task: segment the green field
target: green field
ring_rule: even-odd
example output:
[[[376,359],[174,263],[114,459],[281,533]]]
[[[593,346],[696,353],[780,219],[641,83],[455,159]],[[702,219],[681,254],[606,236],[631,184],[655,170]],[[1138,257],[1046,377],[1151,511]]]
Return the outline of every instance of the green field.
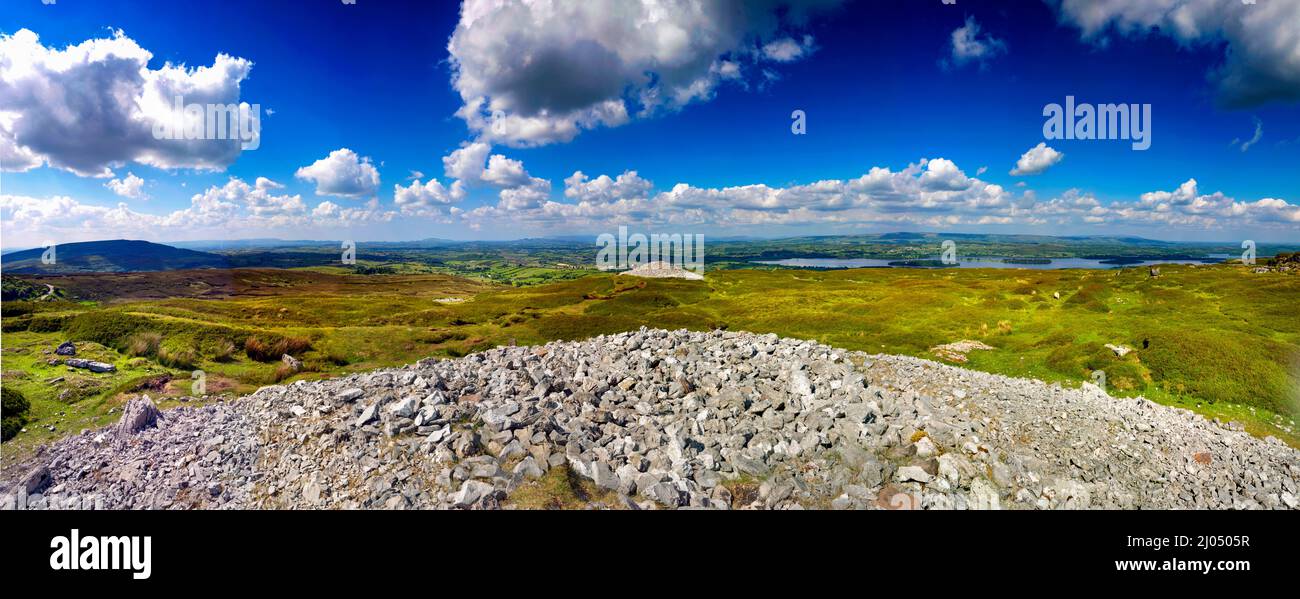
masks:
[[[930,347],[966,339],[982,341],[996,349],[970,353],[968,368],[1077,385],[1103,370],[1112,395],[1138,395],[1244,424],[1249,431],[1300,445],[1294,422],[1300,411],[1300,319],[1295,316],[1300,280],[1296,273],[1252,273],[1246,266],[1162,266],[1162,275],[1152,279],[1145,269],[1087,270],[872,269],[823,271],[787,270],[712,270],[704,281],[646,279],[600,274],[544,285],[512,287],[442,275],[359,275],[324,269],[230,271],[228,285],[206,283],[191,296],[165,299],[114,298],[115,277],[158,277],[152,285],[182,296],[194,276],[186,271],[89,276],[56,284],[68,298],[97,297],[96,301],[8,301],[4,303],[3,385],[21,391],[32,404],[27,430],[5,445],[5,464],[42,441],[112,420],[109,410],[137,388],[171,397],[188,393],[190,369],[205,371],[210,392],[242,393],[278,381],[320,377],[406,363],[428,356],[455,357],[500,345],[576,339],[642,327],[743,330],[816,340],[842,348],[934,358]],[[119,366],[116,375],[93,375],[48,365],[46,352],[70,338],[86,353]],[[303,372],[286,372],[276,358],[283,349],[303,360]],[[1135,349],[1122,359],[1103,346],[1110,343]]]

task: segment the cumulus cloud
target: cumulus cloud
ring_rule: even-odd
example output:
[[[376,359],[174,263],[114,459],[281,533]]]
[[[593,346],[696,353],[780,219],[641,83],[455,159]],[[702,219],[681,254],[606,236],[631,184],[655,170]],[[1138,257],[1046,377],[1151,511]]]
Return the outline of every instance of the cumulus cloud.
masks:
[[[453,71],[453,85],[464,101],[457,114],[483,139],[512,146],[532,146],[571,140],[582,130],[628,123],[633,113],[644,116],[712,98],[719,82],[741,78],[741,62],[790,62],[808,55],[814,40],[805,34],[797,42],[790,32],[807,26],[809,15],[837,6],[840,0],[793,1],[785,0],[597,0],[563,3],[540,0],[467,0],[462,4],[460,19],[448,45]]]
[[[1236,0],[1052,0],[1062,21],[1079,27],[1084,39],[1104,42],[1108,33],[1113,32],[1122,35],[1149,33],[1168,36],[1183,44],[1216,47],[1224,45],[1224,61],[1210,71],[1209,76],[1217,87],[1219,102],[1225,106],[1237,108],[1253,106],[1272,101],[1292,102],[1300,101],[1300,26],[1300,2],[1285,0],[1263,0],[1249,4]]]
[[[404,187],[399,184],[394,186],[394,203],[403,215],[431,218],[440,218],[448,216],[450,205],[463,199],[465,195],[463,184],[459,181],[454,182],[449,186],[445,186],[437,180],[432,178],[422,185],[418,179],[411,182],[409,186]]]
[[[106,231],[131,231],[148,220],[156,220],[153,216],[143,217],[129,208],[126,203],[119,203],[111,207],[84,204],[68,196],[56,196],[45,198],[9,195],[0,195],[0,223],[4,229],[3,234],[8,244],[20,243],[37,244],[47,240],[58,242],[70,238],[74,240],[101,239]]]
[[[68,196],[38,197],[9,195],[0,195],[0,227],[7,244],[37,244],[49,240],[59,243],[127,237],[139,239],[229,237],[231,231],[263,231],[281,234],[300,233],[305,229],[349,227],[361,224],[390,222],[397,215],[396,211],[384,209],[375,198],[359,207],[343,207],[326,200],[310,211],[300,195],[277,194],[283,185],[261,176],[252,185],[234,176],[223,185],[215,185],[192,196],[188,207],[164,213],[152,213],[133,210],[125,203],[103,206],[83,202]]]
[[[349,207],[341,206],[331,201],[322,201],[311,213],[311,221],[313,225],[328,228],[339,228],[350,227],[365,223],[379,223],[390,222],[397,216],[394,211],[383,209],[376,198],[372,198],[361,207]]]
[[[757,225],[933,222],[952,221],[951,214],[967,215],[980,222],[1009,219],[1009,215],[991,215],[992,211],[1013,209],[1012,195],[999,186],[968,177],[948,159],[921,160],[898,172],[878,166],[857,179],[820,181],[804,185],[777,187],[759,184],[720,188],[703,188],[681,183],[664,192],[653,193],[653,184],[631,170],[613,179],[606,174],[591,178],[580,171],[566,179],[565,202],[546,200],[523,206],[503,201],[464,212],[465,220],[479,225],[496,220],[548,228],[610,227],[610,223],[646,223],[728,227]]]
[[[486,169],[482,172],[481,179],[485,182],[503,188],[513,188],[528,185],[532,179],[525,169],[521,161],[511,159],[499,154],[495,154],[489,157]]]
[[[726,228],[793,225],[951,228],[958,226],[1003,225],[1029,226],[1054,225],[1072,228],[1158,225],[1181,230],[1221,230],[1231,226],[1292,232],[1300,221],[1300,206],[1275,198],[1240,202],[1220,192],[1201,195],[1192,179],[1172,191],[1151,191],[1134,200],[1103,203],[1094,196],[1076,189],[1043,201],[1030,189],[1017,193],[968,175],[949,159],[923,159],[900,170],[877,166],[857,178],[778,187],[761,184],[714,188],[679,183],[656,193],[653,184],[630,170],[615,178],[603,175],[592,178],[580,171],[565,180],[565,202],[535,197],[521,201],[515,196],[463,212],[461,218],[475,228],[493,224],[551,232],[605,230],[622,224],[665,227]]]
[[[145,181],[132,173],[128,172],[125,178],[115,178],[106,183],[105,186],[117,195],[126,198],[136,200],[147,200],[148,196],[144,193],[143,189]]]
[[[531,176],[524,167],[523,162],[498,154],[491,154],[491,146],[484,142],[472,142],[464,145],[443,158],[444,172],[448,178],[454,179],[449,191],[455,201],[463,198],[471,186],[490,186],[498,189],[500,199],[513,206],[524,207],[534,206],[548,197],[551,190],[551,181]]]
[[[1240,201],[1221,192],[1203,193],[1192,178],[1173,189],[1147,192],[1132,200],[1100,201],[1092,194],[1075,188],[1044,201],[1031,190],[1015,192],[968,175],[950,159],[922,159],[898,170],[876,165],[857,178],[824,180],[781,187],[758,184],[716,188],[679,183],[661,191],[634,171],[591,177],[579,171],[565,180],[564,201],[552,200],[548,180],[530,177],[525,184],[501,190],[497,202],[462,211],[455,186],[433,181],[394,186],[396,210],[384,208],[375,197],[361,206],[345,206],[326,200],[309,211],[298,195],[277,194],[281,184],[259,177],[252,186],[237,178],[193,196],[187,208],[164,214],[136,212],[123,203],[112,206],[90,205],[68,197],[0,196],[0,225],[7,243],[39,243],[47,238],[59,242],[127,236],[142,238],[222,234],[232,230],[297,231],[309,227],[344,228],[366,223],[387,223],[401,215],[459,224],[474,230],[493,225],[514,232],[604,231],[623,225],[702,230],[813,225],[820,227],[935,228],[998,225],[1032,226],[1051,225],[1067,230],[1113,231],[1123,227],[1183,231],[1250,231],[1292,234],[1300,227],[1300,205],[1275,197]]]
[[[239,178],[231,177],[224,186],[214,186],[202,193],[192,196],[191,201],[192,205],[202,205],[213,206],[227,204],[244,208],[252,215],[258,217],[268,217],[300,215],[306,213],[306,205],[299,195],[276,195],[272,192],[284,186],[264,177],[258,177],[252,187]]]
[[[192,168],[222,171],[242,153],[240,139],[156,139],[154,133],[155,125],[172,123],[181,116],[175,114],[175,97],[182,97],[185,103],[240,104],[240,85],[254,65],[245,59],[218,53],[211,66],[190,67],[166,63],[154,70],[147,66],[153,55],[118,29],[111,37],[94,39],[60,49],[43,46],[35,32],[22,28],[12,35],[0,35],[0,169],[22,171],[46,164],[85,176],[112,177],[112,169],[132,161],[161,168]]]
[[[987,61],[1007,51],[1005,42],[988,34],[981,35],[982,29],[972,16],[967,18],[963,25],[952,32],[951,37],[951,56],[943,62],[944,66],[960,67],[975,61],[983,67]]]
[[[1018,160],[1015,167],[1008,173],[1014,176],[1026,176],[1040,174],[1059,162],[1064,158],[1064,154],[1048,146],[1041,141],[1038,145],[1026,151]]]
[[[648,197],[654,185],[649,181],[640,177],[636,171],[626,171],[614,179],[602,174],[593,180],[580,171],[576,171],[573,175],[565,179],[565,197],[580,202],[608,203],[625,199],[640,199]]]
[[[489,144],[481,142],[475,142],[464,145],[443,158],[444,172],[448,178],[466,181],[476,182],[481,179],[485,166],[484,166],[491,149]]]
[[[369,157],[361,157],[348,148],[341,148],[308,166],[299,168],[294,175],[298,178],[316,183],[316,194],[350,198],[357,198],[372,195],[377,191],[380,180],[379,174]]]

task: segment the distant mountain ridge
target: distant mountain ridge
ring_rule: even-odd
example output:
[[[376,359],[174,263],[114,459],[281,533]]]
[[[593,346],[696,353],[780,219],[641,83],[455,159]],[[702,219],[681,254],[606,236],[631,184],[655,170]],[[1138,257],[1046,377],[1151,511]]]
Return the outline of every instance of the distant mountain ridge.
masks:
[[[102,241],[68,243],[55,246],[54,264],[41,263],[45,248],[37,248],[4,254],[1,261],[5,273],[26,273],[67,274],[74,273],[156,271],[207,268],[227,268],[230,262],[224,257],[216,254],[186,249],[140,240],[108,240]]]

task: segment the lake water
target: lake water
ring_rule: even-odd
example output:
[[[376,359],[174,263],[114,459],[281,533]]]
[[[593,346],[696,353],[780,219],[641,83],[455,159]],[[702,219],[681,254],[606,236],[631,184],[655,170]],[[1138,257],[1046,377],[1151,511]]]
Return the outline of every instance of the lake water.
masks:
[[[1203,264],[1217,262],[1219,259],[1179,259],[1145,260],[1136,263],[1119,265],[1103,263],[1101,259],[1069,258],[1052,259],[1049,264],[1017,264],[1004,262],[1001,258],[981,257],[958,260],[957,268],[988,268],[1045,270],[1050,269],[1110,269],[1124,267],[1140,268],[1160,264]],[[861,268],[936,268],[917,266],[891,266],[890,262],[899,261],[894,259],[809,259],[794,258],[772,261],[759,261],[755,263],[800,268],[819,268],[838,269]]]

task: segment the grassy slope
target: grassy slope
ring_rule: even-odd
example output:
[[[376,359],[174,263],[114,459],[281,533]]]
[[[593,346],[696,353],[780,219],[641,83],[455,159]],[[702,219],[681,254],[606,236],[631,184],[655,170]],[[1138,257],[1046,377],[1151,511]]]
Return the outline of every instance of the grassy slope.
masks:
[[[233,381],[232,391],[245,391],[273,381],[276,363],[255,362],[238,353],[233,361],[214,362],[210,349],[218,341],[249,333],[309,338],[313,348],[302,356],[310,369],[298,378],[312,378],[411,362],[429,355],[453,357],[507,343],[528,344],[587,337],[645,326],[705,330],[717,327],[813,339],[844,348],[930,357],[931,346],[963,339],[979,339],[998,349],[971,354],[970,368],[1073,384],[1089,379],[1093,370],[1105,370],[1111,393],[1137,395],[1242,422],[1255,434],[1272,434],[1299,445],[1292,418],[1300,411],[1300,321],[1292,314],[1300,289],[1300,276],[1251,274],[1245,268],[1170,266],[1155,280],[1143,270],[955,270],[872,269],[832,271],[713,271],[704,282],[637,279],[606,274],[530,288],[495,287],[442,275],[360,276],[301,270],[239,272],[231,296],[217,300],[188,298],[101,304],[59,302],[35,307],[42,319],[89,313],[120,313],[135,329],[162,332],[165,346],[196,349],[210,381]],[[11,332],[4,334],[4,385],[16,384],[32,401],[34,418],[28,433],[5,445],[5,459],[53,435],[34,431],[59,418],[62,432],[108,420],[105,411],[120,400],[113,391],[138,378],[166,371],[183,378],[185,372],[127,358],[109,334],[101,357],[123,370],[101,386],[110,390],[77,403],[76,409],[94,416],[70,421],[67,405],[53,399],[42,381],[54,375],[33,358],[67,337],[66,331]],[[1122,344],[1138,349],[1123,359],[1116,358],[1104,343]],[[6,314],[23,312],[21,303],[6,302]],[[472,298],[464,303],[438,303],[446,297]]]

